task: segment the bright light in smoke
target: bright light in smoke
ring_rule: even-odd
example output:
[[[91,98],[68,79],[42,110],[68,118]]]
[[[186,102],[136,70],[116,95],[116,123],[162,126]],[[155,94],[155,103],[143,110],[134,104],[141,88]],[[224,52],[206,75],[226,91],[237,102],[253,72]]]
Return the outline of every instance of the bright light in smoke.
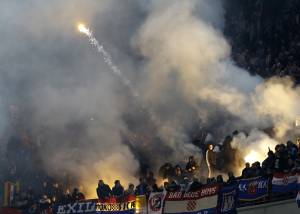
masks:
[[[256,152],[252,150],[251,151],[248,155],[247,154],[244,158],[245,162],[249,162],[250,164],[255,162],[259,160],[259,154]]]
[[[91,34],[90,33],[89,29],[83,24],[81,23],[79,23],[77,27],[79,31],[79,32],[83,33],[87,35]]]

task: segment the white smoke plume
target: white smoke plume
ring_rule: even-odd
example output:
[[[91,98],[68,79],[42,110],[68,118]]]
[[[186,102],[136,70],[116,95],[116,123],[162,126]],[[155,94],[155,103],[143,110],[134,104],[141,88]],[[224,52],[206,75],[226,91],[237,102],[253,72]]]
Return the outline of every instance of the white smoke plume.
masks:
[[[24,3],[14,0],[5,0],[0,2],[0,25],[4,27],[1,34],[0,63],[1,67],[0,80],[0,99],[8,106],[16,103],[22,110],[22,124],[39,138],[33,141],[38,145],[38,153],[43,167],[51,176],[72,175],[92,196],[98,178],[102,178],[111,184],[114,179],[121,179],[124,183],[136,180],[140,165],[146,163],[154,170],[166,161],[180,161],[182,157],[192,154],[200,156],[199,150],[189,142],[189,129],[199,121],[219,139],[236,129],[250,132],[252,137],[244,138],[238,143],[257,149],[256,145],[265,145],[265,138],[271,145],[275,142],[257,130],[275,126],[277,136],[283,139],[288,131],[292,130],[295,117],[299,115],[299,88],[294,86],[291,80],[277,78],[265,80],[258,76],[252,76],[246,71],[236,66],[230,58],[230,47],[222,33],[224,24],[221,0],[168,0],[164,1],[158,0],[147,1],[133,0],[123,1],[119,0],[87,1],[72,0],[44,2],[28,1]],[[140,94],[138,102],[134,101],[120,80],[111,74],[107,65],[88,44],[85,38],[76,32],[74,25],[81,20],[90,24],[95,36],[106,49],[124,76],[129,79],[135,89]],[[155,118],[149,119],[145,107],[155,114]]]
[[[253,129],[247,136],[245,133],[240,133],[234,137],[232,142],[232,146],[240,151],[239,155],[240,157],[244,157],[244,161],[249,163],[251,164],[257,161],[258,161],[262,162],[266,157],[266,153],[269,149],[273,151],[274,151],[275,147],[279,142],[269,137],[268,135],[261,131]]]
[[[265,128],[269,126],[274,126],[279,136],[283,136],[291,128],[298,113],[298,88],[294,88],[292,80],[275,78],[266,81],[258,76],[251,76],[248,72],[237,67],[230,59],[230,48],[219,29],[213,28],[212,24],[196,13],[195,8],[205,5],[216,6],[205,1],[172,1],[174,4],[166,4],[155,1],[154,10],[148,18],[139,33],[137,45],[140,49],[142,54],[149,60],[146,66],[147,77],[143,86],[146,95],[155,102],[165,99],[165,92],[171,84],[174,90],[179,90],[187,102],[197,110],[201,119],[205,119],[207,123],[221,111],[225,114],[231,114],[235,119],[226,127],[229,132],[235,129]],[[207,8],[212,11],[215,8]]]

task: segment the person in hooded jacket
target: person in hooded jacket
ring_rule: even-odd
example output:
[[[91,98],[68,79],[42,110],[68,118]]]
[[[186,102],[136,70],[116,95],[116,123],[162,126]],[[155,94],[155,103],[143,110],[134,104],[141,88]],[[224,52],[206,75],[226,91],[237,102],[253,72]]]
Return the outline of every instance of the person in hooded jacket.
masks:
[[[98,182],[98,186],[96,190],[98,198],[102,200],[106,200],[110,198],[113,194],[111,188],[110,189],[109,185],[105,184],[103,180],[99,180]]]
[[[124,195],[124,189],[119,180],[116,180],[115,182],[115,186],[112,188],[112,192],[113,196],[118,197],[116,198],[121,197]]]

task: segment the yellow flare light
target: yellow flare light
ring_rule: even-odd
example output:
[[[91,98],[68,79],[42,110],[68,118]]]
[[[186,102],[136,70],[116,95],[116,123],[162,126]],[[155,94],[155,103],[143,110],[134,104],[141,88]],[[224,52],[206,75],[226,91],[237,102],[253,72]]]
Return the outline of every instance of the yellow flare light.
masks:
[[[78,31],[87,35],[90,35],[90,31],[85,25],[80,23],[79,25],[78,23],[77,29],[78,27]]]
[[[259,160],[259,154],[256,152],[252,150],[251,150],[249,154],[244,157],[245,162],[249,162],[250,164],[255,162]]]

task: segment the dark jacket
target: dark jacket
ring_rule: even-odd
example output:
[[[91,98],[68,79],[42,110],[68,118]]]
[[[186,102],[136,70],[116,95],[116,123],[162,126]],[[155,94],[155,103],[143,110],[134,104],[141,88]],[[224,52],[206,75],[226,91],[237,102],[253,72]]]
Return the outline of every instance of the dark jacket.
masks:
[[[119,186],[115,186],[112,188],[112,192],[113,196],[117,196],[117,197],[125,195],[124,194],[124,189],[121,185]]]
[[[141,183],[137,186],[136,187],[136,195],[144,195],[148,194],[149,191],[148,186],[146,183]]]
[[[112,191],[109,186],[110,185],[104,184],[103,185],[99,185],[97,189],[97,195],[99,199],[106,199],[112,196]]]

